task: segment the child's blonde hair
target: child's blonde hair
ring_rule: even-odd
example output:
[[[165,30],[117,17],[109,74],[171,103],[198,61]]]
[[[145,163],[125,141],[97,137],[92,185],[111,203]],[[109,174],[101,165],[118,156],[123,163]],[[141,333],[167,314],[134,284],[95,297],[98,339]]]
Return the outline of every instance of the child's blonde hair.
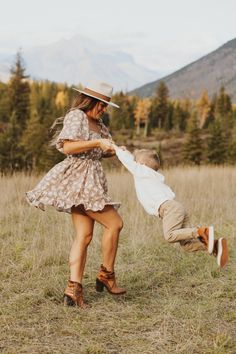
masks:
[[[160,168],[160,159],[156,151],[152,150],[144,149],[136,149],[133,154],[136,161],[142,163],[156,171]]]

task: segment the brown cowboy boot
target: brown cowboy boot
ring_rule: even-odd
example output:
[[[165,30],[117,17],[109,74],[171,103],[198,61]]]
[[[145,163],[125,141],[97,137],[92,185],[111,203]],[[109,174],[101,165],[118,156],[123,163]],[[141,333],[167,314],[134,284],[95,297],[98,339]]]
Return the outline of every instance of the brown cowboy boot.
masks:
[[[83,289],[81,284],[80,283],[69,280],[64,295],[64,306],[74,306],[79,307],[83,309],[89,308],[90,306],[84,302],[83,295]]]
[[[119,288],[116,283],[115,273],[107,270],[102,264],[101,267],[96,279],[96,291],[101,292],[104,290],[104,285],[110,294],[117,295],[121,295],[126,293],[126,290],[123,288]]]
[[[197,232],[199,236],[200,241],[203,242],[208,250],[208,253],[211,254],[212,254],[214,245],[214,227],[212,226],[208,226],[210,227],[202,227],[198,228]]]
[[[217,258],[217,262],[218,266],[223,267],[227,264],[229,257],[228,253],[228,249],[227,240],[224,238],[220,238],[219,240],[215,240],[214,242],[213,255]]]

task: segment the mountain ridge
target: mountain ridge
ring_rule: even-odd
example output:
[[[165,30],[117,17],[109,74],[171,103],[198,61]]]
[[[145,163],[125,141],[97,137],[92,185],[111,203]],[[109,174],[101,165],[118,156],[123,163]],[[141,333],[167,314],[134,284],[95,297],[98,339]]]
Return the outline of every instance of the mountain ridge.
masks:
[[[148,97],[153,95],[156,87],[160,81],[164,81],[167,84],[171,98],[182,98],[187,97],[195,99],[198,98],[203,90],[208,90],[210,96],[217,92],[223,84],[228,92],[235,101],[236,99],[236,38],[227,42],[218,48],[187,65],[164,77],[141,86],[129,92],[129,94],[136,94],[142,97]]]

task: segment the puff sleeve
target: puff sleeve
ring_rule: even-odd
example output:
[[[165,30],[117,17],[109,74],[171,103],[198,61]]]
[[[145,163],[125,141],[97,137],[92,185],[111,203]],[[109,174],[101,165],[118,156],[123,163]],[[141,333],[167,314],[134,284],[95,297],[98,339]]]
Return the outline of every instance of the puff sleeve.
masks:
[[[89,131],[88,122],[86,116],[84,112],[78,109],[75,109],[66,114],[65,119],[64,117],[63,127],[57,139],[56,144],[56,148],[61,152],[63,152],[63,149],[64,141],[67,140],[75,141],[80,140],[88,140],[89,138]]]

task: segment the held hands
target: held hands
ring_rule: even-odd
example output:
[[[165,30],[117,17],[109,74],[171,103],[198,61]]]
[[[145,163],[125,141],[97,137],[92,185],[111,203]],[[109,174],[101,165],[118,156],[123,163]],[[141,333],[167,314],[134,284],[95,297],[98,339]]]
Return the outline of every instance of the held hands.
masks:
[[[116,146],[116,144],[112,141],[108,139],[100,139],[99,142],[100,147],[104,152],[109,153],[115,154],[115,151],[114,146]],[[125,151],[126,150],[127,150],[126,146],[119,146],[119,148]]]
[[[109,153],[107,152],[112,153],[116,154],[115,153],[114,146],[113,146],[114,144],[108,139],[100,139],[99,142],[99,146],[103,151],[104,152]]]

